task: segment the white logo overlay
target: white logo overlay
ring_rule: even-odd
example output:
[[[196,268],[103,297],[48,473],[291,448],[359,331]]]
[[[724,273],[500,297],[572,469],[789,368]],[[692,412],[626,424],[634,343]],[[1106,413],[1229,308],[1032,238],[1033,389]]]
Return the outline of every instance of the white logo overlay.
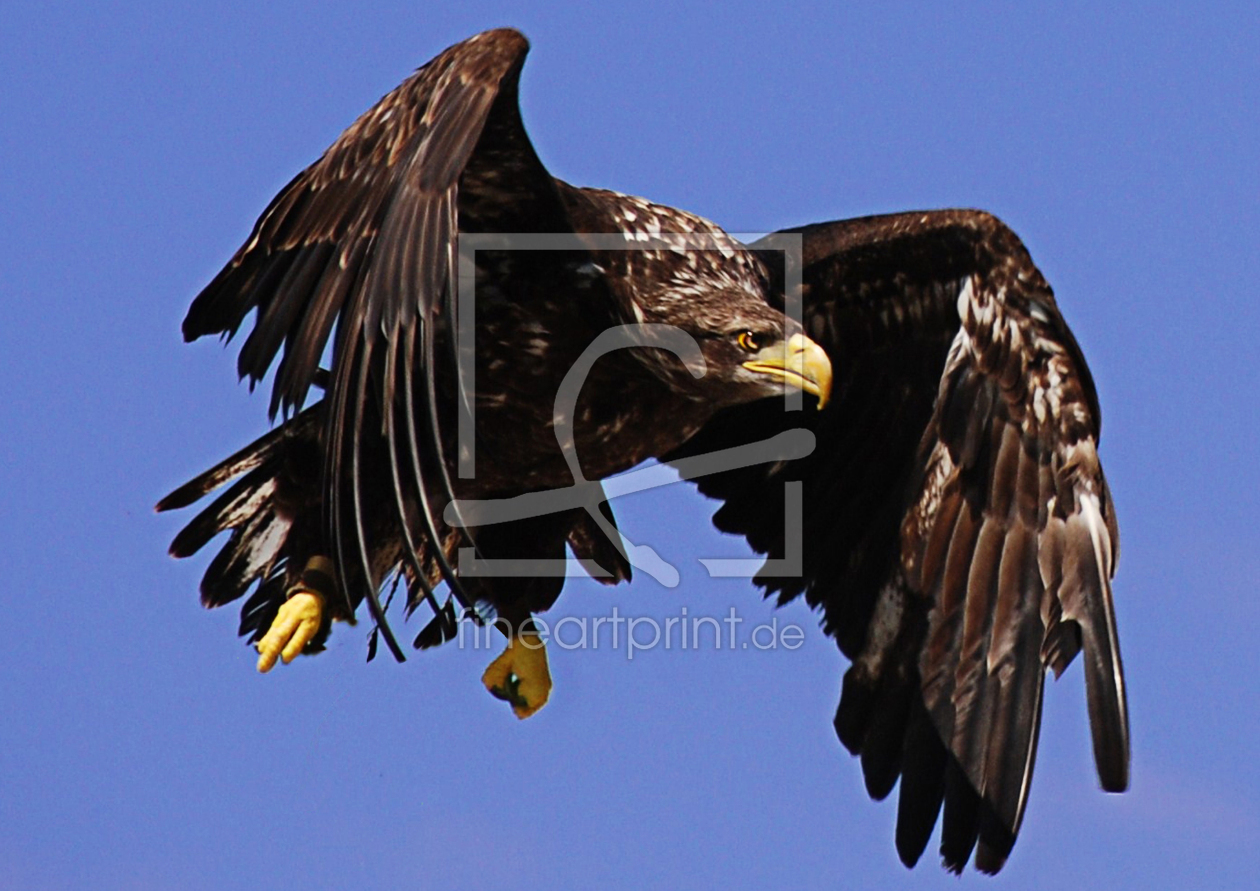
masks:
[[[582,508],[632,566],[669,589],[679,584],[680,572],[649,545],[626,540],[598,508],[606,500],[737,468],[807,457],[815,449],[815,434],[805,429],[788,430],[762,441],[682,459],[669,466],[651,464],[599,481],[584,478],[573,441],[572,421],[581,388],[595,361],[615,350],[648,346],[673,352],[696,379],[707,372],[700,347],[691,335],[670,325],[639,323],[610,327],[594,339],[566,374],[556,394],[553,410],[554,433],[574,482],[570,486],[501,499],[461,499],[448,504],[443,517],[450,527],[479,527]],[[701,233],[664,234],[658,237],[630,234],[464,234],[460,236],[455,317],[460,398],[458,408],[458,477],[475,478],[475,256],[477,250],[564,251],[735,251],[732,241]],[[629,660],[636,651],[655,647],[698,649],[708,640],[710,649],[797,649],[805,637],[799,625],[779,625],[776,618],[738,635],[736,628],[745,621],[732,611],[724,618],[681,615],[664,619],[621,616],[614,607],[611,616],[562,618],[549,626],[540,616],[533,619],[541,634],[563,649],[619,648],[623,640]],[[780,577],[800,576],[802,569],[803,491],[800,481],[784,482],[784,555],[780,558],[698,557],[711,577],[752,578],[759,572]],[[607,576],[608,572],[589,561],[566,558],[484,558],[472,546],[458,549],[458,570],[462,576],[564,576],[575,570]],[[786,316],[801,324],[801,235],[774,233],[755,242],[756,250],[784,253]],[[479,639],[489,625],[465,633],[460,622],[459,645],[490,646]],[[803,408],[802,392],[791,387],[783,398],[785,411]]]

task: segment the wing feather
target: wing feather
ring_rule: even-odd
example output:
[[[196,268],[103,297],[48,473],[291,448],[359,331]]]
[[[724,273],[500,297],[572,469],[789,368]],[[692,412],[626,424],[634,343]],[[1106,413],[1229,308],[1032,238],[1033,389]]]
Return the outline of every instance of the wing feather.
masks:
[[[1096,454],[1100,413],[1087,365],[1043,278],[1014,234],[995,218],[976,211],[943,211],[868,218],[796,229],[803,237],[805,328],[830,352],[837,373],[831,404],[815,418],[747,406],[719,416],[676,455],[680,457],[764,438],[790,426],[811,425],[819,438],[815,453],[797,461],[733,471],[697,481],[702,491],[725,502],[714,519],[719,528],[744,535],[755,549],[778,557],[783,549],[782,482],[804,480],[804,572],[800,578],[757,578],[782,601],[803,593],[853,664],[846,673],[835,725],[842,744],[860,757],[870,794],[882,799],[901,776],[897,845],[904,863],[916,863],[942,810],[941,851],[946,867],[960,871],[974,853],[977,868],[996,873],[1011,850],[1025,809],[1036,749],[1045,670],[1061,672],[1082,647],[1096,763],[1105,790],[1127,785],[1128,737],[1123,682],[1110,588],[1117,534],[1109,495]]]
[[[454,498],[442,404],[458,381],[451,352],[440,355],[438,328],[453,331],[454,276],[459,228],[465,224],[475,231],[492,223],[503,231],[565,231],[566,218],[556,185],[534,153],[520,119],[516,88],[528,44],[516,31],[500,30],[480,34],[439,54],[354,122],[316,162],[292,180],[272,201],[232,260],[195,299],[184,322],[185,339],[216,333],[232,338],[252,310],[258,315],[237,359],[239,373],[255,385],[280,355],[270,406],[272,416],[301,409],[331,337],[333,345],[325,412],[323,492],[325,553],[334,553],[349,615],[364,596],[395,657],[403,654],[386,626],[377,591],[401,559],[411,584],[437,610],[429,576],[433,565],[465,607],[471,605],[445,552],[453,543],[438,518],[443,504]],[[461,197],[466,197],[468,219],[461,220]]]

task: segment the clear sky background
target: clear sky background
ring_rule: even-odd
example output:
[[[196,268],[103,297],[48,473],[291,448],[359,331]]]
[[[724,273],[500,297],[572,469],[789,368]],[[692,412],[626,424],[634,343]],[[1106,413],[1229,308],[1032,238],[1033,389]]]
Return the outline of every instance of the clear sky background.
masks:
[[[1161,5],[973,4],[945,13],[939,4],[677,4],[317,3],[84,4],[9,0],[0,14],[0,370],[0,580],[0,889],[216,889],[241,887],[368,888],[959,888],[929,853],[912,873],[895,859],[893,803],[872,804],[830,727],[844,661],[799,603],[776,614],[807,632],[798,651],[552,651],[556,691],[544,712],[521,724],[479,686],[488,652],[456,647],[364,664],[366,625],[338,629],[327,653],[261,677],[236,633],[236,610],[202,611],[195,591],[207,558],[172,562],[166,543],[191,514],[154,516],[156,499],[266,429],[265,402],[234,381],[235,353],[210,342],[182,345],[178,328],[189,301],[231,255],[271,196],[373,101],[445,46],[486,28],[514,24],[534,43],[523,81],[524,120],[553,174],[686,208],[742,232],[900,209],[975,206],[1000,214],[1026,241],[1084,348],[1102,396],[1104,462],[1118,505],[1123,541],[1115,592],[1132,712],[1133,790],[1117,797],[1096,789],[1079,663],[1049,691],[1031,803],[1015,854],[997,881],[967,873],[967,888],[1251,888],[1260,869],[1260,654],[1260,546],[1255,275],[1260,224],[1260,14],[1251,3],[1172,12]],[[752,623],[776,617],[745,581],[710,581],[695,556],[741,556],[741,542],[709,530],[710,505],[682,484],[618,502],[623,530],[678,564],[683,583],[669,590],[644,577],[614,590],[572,581],[553,616],[723,614],[733,605]]]

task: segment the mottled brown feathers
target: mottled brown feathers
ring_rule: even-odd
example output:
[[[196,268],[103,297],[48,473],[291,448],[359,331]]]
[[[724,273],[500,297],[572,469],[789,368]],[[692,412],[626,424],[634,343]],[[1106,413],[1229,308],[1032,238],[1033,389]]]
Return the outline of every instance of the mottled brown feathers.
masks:
[[[279,427],[162,500],[158,509],[181,508],[227,486],[173,541],[171,553],[185,557],[229,532],[202,583],[202,601],[212,607],[244,597],[240,633],[259,639],[309,556],[331,556],[343,602],[329,604],[330,615],[351,621],[364,598],[391,652],[403,659],[379,596],[401,580],[408,610],[427,603],[434,615],[415,640],[423,648],[448,640],[463,616],[481,612],[517,623],[554,603],[564,579],[463,577],[456,566],[460,547],[487,558],[563,559],[567,546],[611,583],[631,578],[628,555],[600,529],[616,522],[605,502],[599,520],[579,509],[469,530],[444,512],[458,498],[504,498],[572,485],[572,450],[591,481],[654,457],[677,459],[767,439],[791,427],[810,426],[818,445],[807,457],[727,471],[696,480],[701,491],[723,502],[713,521],[771,557],[786,554],[786,528],[803,535],[803,574],[757,578],[781,603],[803,594],[850,661],[834,722],[841,743],[860,758],[869,794],[883,799],[899,784],[896,847],[908,866],[919,860],[939,819],[944,865],[996,872],[1010,853],[1027,803],[1047,668],[1059,674],[1082,653],[1095,758],[1104,789],[1128,785],[1128,720],[1110,585],[1119,544],[1114,508],[1098,459],[1099,405],[1088,368],[1046,282],[1015,234],[989,213],[955,210],[889,215],[800,227],[802,295],[784,295],[782,281],[793,260],[763,244],[749,250],[701,217],[618,193],[570,186],[548,174],[524,131],[516,92],[528,43],[512,30],[478,35],[439,54],[354,122],[321,157],[279,192],[234,257],[194,300],[182,328],[185,338],[234,334],[254,316],[238,358],[238,373],[256,384],[275,366],[269,412]],[[796,330],[782,312],[789,296],[802,298],[804,331],[830,354],[835,376],[830,403],[822,412],[787,412],[763,390],[733,384],[744,357],[728,345],[742,330],[785,339]],[[481,249],[476,255],[474,394],[464,392],[457,366],[455,270],[463,239],[471,233],[613,233],[636,250],[604,249],[579,240],[559,251]],[[570,419],[556,419],[556,389],[577,358],[611,326],[664,323],[694,336],[710,372],[699,380],[662,350],[622,350],[594,364]],[[459,415],[466,402],[476,408],[476,476],[457,473]],[[801,517],[785,514],[784,483],[804,483]],[[710,251],[687,250],[677,233],[708,237]]]
[[[871,797],[884,797],[901,775],[897,847],[907,865],[918,861],[943,802],[941,857],[948,868],[960,871],[974,851],[980,870],[997,872],[1012,848],[1028,798],[1046,668],[1060,672],[1082,646],[1097,768],[1105,790],[1127,786],[1128,726],[1110,586],[1117,544],[1113,508],[1095,453],[1100,424],[1097,399],[1084,359],[1060,314],[1049,287],[1014,234],[994,217],[974,210],[899,214],[803,227],[805,328],[836,357],[833,402],[818,418],[775,419],[759,404],[723,412],[679,453],[679,457],[764,437],[784,424],[809,423],[819,437],[815,454],[787,465],[749,468],[698,480],[700,490],[725,501],[714,522],[772,556],[783,554],[783,514],[771,501],[785,481],[804,481],[804,574],[798,578],[763,577],[758,581],[781,602],[803,593],[851,660],[835,721],[838,737],[861,761]]]

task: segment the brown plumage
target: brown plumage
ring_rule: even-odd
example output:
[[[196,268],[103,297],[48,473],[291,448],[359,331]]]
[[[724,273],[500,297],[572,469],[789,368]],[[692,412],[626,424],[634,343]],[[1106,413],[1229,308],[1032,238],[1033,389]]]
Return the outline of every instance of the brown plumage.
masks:
[[[700,490],[725,501],[714,522],[775,557],[784,551],[781,486],[794,479],[804,481],[804,572],[800,578],[761,577],[757,581],[783,603],[803,593],[853,664],[846,674],[834,725],[843,744],[861,759],[870,795],[883,799],[901,776],[897,847],[907,865],[920,857],[943,803],[942,857],[949,868],[961,871],[975,847],[977,867],[995,873],[1006,859],[1022,819],[1034,758],[1045,668],[1061,672],[1082,647],[1098,774],[1105,790],[1122,791],[1128,784],[1128,724],[1110,584],[1119,543],[1113,505],[1096,455],[1100,414],[1089,370],[1048,286],[1015,235],[993,216],[975,211],[939,211],[878,217],[803,227],[804,325],[833,357],[836,373],[831,405],[819,415],[789,419],[811,425],[819,439],[813,455],[795,462],[743,469],[701,479]],[[783,428],[784,417],[757,403],[724,411],[676,454],[676,458],[763,438]]]
[[[598,479],[676,447],[720,406],[783,391],[748,373],[732,340],[745,329],[769,341],[786,338],[792,326],[762,298],[763,272],[754,257],[668,250],[587,250],[577,243],[562,251],[481,251],[477,257],[476,365],[477,469],[475,479],[458,479],[449,457],[456,453],[457,375],[454,363],[456,232],[622,233],[629,242],[664,232],[706,233],[717,243],[735,245],[720,229],[690,214],[607,191],[575,188],[551,177],[536,156],[520,121],[516,87],[528,44],[516,31],[492,31],[451,47],[382,99],[274,199],[233,259],[194,301],[182,326],[186,340],[209,334],[234,335],[252,309],[257,319],[239,354],[238,372],[255,383],[279,357],[270,405],[272,416],[302,407],[313,384],[323,382],[326,397],[244,455],[179,490],[161,509],[189,502],[252,464],[265,463],[235,485],[230,505],[217,501],[177,542],[180,555],[228,527],[237,531],[202,583],[203,601],[214,606],[239,597],[257,578],[267,579],[247,605],[241,632],[260,637],[310,555],[332,552],[344,602],[332,605],[332,617],[350,619],[364,596],[392,652],[403,659],[377,594],[382,582],[400,564],[406,574],[411,609],[426,599],[451,630],[432,590],[444,580],[466,611],[480,603],[517,626],[555,601],[562,578],[461,579],[453,564],[456,547],[472,543],[484,557],[563,556],[565,543],[588,547],[583,512],[459,533],[440,516],[453,497],[485,498],[568,485],[574,482],[555,434],[552,402],[561,377],[599,333],[612,326],[645,322],[674,325],[697,337],[711,373],[696,382],[680,361],[658,361],[656,351],[612,355],[594,367],[577,407],[572,446],[588,479]],[[591,545],[581,556],[608,559],[608,547]],[[318,365],[332,337],[332,364],[326,373]]]
[[[906,864],[917,862],[943,809],[941,851],[948,868],[1000,869],[1020,828],[1036,747],[1044,671],[1060,672],[1083,651],[1095,757],[1104,789],[1127,786],[1127,715],[1110,588],[1118,541],[1112,501],[1098,461],[1099,407],[1086,363],[1044,280],[1016,236],[993,216],[971,210],[910,213],[802,227],[800,258],[758,244],[747,250],[707,220],[633,197],[571,186],[549,175],[534,152],[520,120],[516,88],[528,44],[515,31],[490,31],[446,50],[373,107],[274,199],[234,258],[195,300],[184,324],[185,338],[235,334],[252,310],[256,318],[239,354],[238,373],[256,383],[279,357],[269,410],[284,421],[260,440],[168,496],[158,509],[183,507],[232,482],[171,544],[174,556],[193,554],[222,530],[232,532],[201,583],[203,603],[215,607],[249,594],[240,633],[259,639],[311,555],[331,554],[344,602],[330,605],[330,617],[352,619],[363,598],[391,650],[402,659],[378,595],[394,576],[404,580],[409,610],[427,601],[435,615],[416,639],[420,647],[448,640],[461,616],[490,612],[517,623],[554,603],[564,579],[461,577],[455,556],[462,545],[489,557],[561,557],[567,546],[616,584],[632,574],[625,552],[581,509],[469,529],[443,519],[453,499],[499,498],[572,485],[571,456],[592,481],[656,456],[676,461],[809,425],[818,442],[809,456],[713,474],[696,481],[701,491],[724,502],[714,522],[772,557],[785,554],[784,482],[804,481],[803,574],[757,580],[783,603],[803,593],[850,660],[834,725],[841,742],[860,758],[870,795],[882,799],[900,782],[896,846]],[[773,385],[744,371],[748,344],[787,340],[798,328],[783,315],[788,271],[801,273],[804,332],[831,356],[836,374],[830,405],[820,412],[784,412]],[[579,239],[556,251],[482,250],[477,253],[475,390],[462,389],[455,362],[456,274],[463,233],[613,233],[642,250],[626,251]],[[557,426],[555,392],[572,363],[610,326],[671,325],[695,340],[709,370],[701,379],[659,348],[622,349],[594,364],[573,415]],[[476,476],[458,475],[456,428],[464,399],[476,410]],[[714,250],[690,250],[670,233],[700,233]],[[312,385],[325,392],[307,406]]]

